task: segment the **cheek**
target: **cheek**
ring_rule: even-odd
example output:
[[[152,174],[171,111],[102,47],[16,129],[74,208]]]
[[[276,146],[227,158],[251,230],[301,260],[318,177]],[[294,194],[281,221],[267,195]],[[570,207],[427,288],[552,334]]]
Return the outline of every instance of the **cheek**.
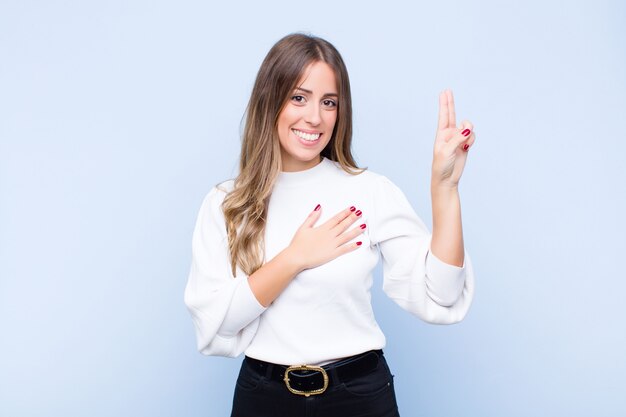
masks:
[[[328,114],[325,120],[326,125],[330,128],[331,132],[333,130],[336,124],[337,116],[336,112]]]
[[[279,137],[279,141],[282,145],[287,146],[290,142],[289,137],[290,131],[287,124],[282,126],[283,127],[279,127],[278,135]]]
[[[289,107],[282,112],[279,118],[279,128],[285,131],[289,131],[291,126],[298,120],[298,116],[297,111]]]
[[[277,127],[278,132],[280,140],[286,140],[290,131],[290,127],[292,118],[290,116],[289,111],[283,110],[279,117]]]

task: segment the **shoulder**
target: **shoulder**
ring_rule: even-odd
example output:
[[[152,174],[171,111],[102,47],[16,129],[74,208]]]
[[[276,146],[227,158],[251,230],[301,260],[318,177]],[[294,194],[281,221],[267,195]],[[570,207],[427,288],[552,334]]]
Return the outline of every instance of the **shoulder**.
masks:
[[[209,192],[209,194],[219,195],[223,198],[223,197],[234,189],[234,184],[235,180],[233,179],[229,179],[215,185]]]
[[[373,199],[375,205],[379,206],[381,205],[405,203],[407,197],[403,190],[393,181],[387,176],[377,172],[367,169],[358,175],[361,186],[362,185],[361,189]]]
[[[219,183],[213,186],[205,195],[201,204],[202,210],[215,211],[221,210],[221,205],[225,197],[229,192],[233,190],[234,186],[234,179],[230,179]]]
[[[218,198],[222,199],[229,193],[234,189],[234,185],[235,181],[234,179],[229,179],[216,184],[211,188],[207,194],[207,197]]]

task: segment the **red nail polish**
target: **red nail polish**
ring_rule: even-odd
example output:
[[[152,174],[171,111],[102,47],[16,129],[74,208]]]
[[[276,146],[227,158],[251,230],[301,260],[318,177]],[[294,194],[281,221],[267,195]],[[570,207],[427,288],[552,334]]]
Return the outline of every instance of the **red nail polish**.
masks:
[[[357,210],[355,214],[358,216],[361,216],[362,213],[361,210]]]
[[[321,205],[319,204],[315,207],[314,211],[318,211],[321,207]]]
[[[358,245],[356,246],[360,246],[363,244],[361,243],[363,242],[359,241],[355,243]]]
[[[470,133],[470,130],[468,129],[466,129],[461,132],[462,135],[467,137]]]
[[[468,150],[469,146],[470,145],[466,144],[463,146],[463,150],[466,151]]]
[[[361,224],[360,227],[361,229],[365,229],[366,228],[366,224]]]
[[[351,212],[354,212],[356,210],[354,206],[351,206],[350,209]]]

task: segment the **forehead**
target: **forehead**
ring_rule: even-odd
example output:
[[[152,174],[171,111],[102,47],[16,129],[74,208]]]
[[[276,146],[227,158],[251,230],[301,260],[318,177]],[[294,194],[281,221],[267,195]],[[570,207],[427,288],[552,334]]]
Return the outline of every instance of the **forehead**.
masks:
[[[306,68],[297,85],[297,86],[314,92],[314,93],[327,94],[337,94],[337,80],[334,70],[326,62],[317,61],[312,63]]]

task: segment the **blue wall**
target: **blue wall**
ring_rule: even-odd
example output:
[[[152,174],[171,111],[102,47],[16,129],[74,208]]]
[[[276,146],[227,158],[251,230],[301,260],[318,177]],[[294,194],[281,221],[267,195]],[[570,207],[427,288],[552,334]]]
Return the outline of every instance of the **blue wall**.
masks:
[[[351,76],[355,116],[354,150],[359,163],[388,176],[403,189],[424,221],[431,226],[429,179],[439,91],[450,87],[455,95],[458,121],[471,119],[477,135],[460,185],[466,246],[473,259],[477,279],[474,303],[465,321],[453,326],[430,326],[400,309],[382,294],[379,268],[373,302],[377,317],[389,340],[385,350],[395,378],[399,405],[403,416],[626,416],[626,361],[624,245],[626,203],[624,190],[626,90],[626,8],[623,2],[550,3],[533,1],[517,5],[488,2],[295,2],[215,3],[196,1],[0,2],[0,416],[227,416],[241,358],[204,357],[196,351],[193,326],[182,299],[190,263],[191,234],[200,202],[213,184],[236,173],[241,121],[258,67],[272,44],[287,33],[304,30],[331,40],[344,56]]]

